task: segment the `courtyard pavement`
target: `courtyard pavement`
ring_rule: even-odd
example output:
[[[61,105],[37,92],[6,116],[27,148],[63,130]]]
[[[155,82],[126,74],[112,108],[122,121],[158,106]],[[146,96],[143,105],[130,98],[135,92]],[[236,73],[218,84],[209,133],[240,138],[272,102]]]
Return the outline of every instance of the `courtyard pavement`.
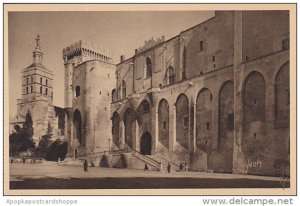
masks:
[[[61,165],[45,162],[41,164],[10,164],[10,180],[11,188],[13,189],[30,188],[28,189],[51,188],[125,188],[172,188],[172,184],[174,188],[227,188],[225,187],[234,188],[257,188],[255,187],[266,188],[274,187],[278,188],[282,187],[281,178],[277,177],[272,177],[248,175],[227,174],[196,172],[174,172],[170,173],[155,171],[148,171],[129,169],[122,169],[95,167],[89,167],[87,173],[83,173],[83,167],[79,166]],[[37,184],[30,184],[35,182]],[[121,181],[123,184],[119,185]]]
[[[146,171],[135,169],[119,169],[115,168],[93,167],[88,167],[88,173],[83,173],[83,167],[79,166],[67,165],[59,165],[56,163],[48,162],[40,164],[10,164],[10,173],[11,181],[18,179],[19,176],[24,178],[28,177],[33,178],[47,177],[60,178],[85,178],[122,177],[167,177],[180,178],[184,177],[195,178],[214,178],[231,179],[242,178],[262,180],[281,181],[281,178],[277,177],[260,176],[250,175],[230,174],[218,173],[196,172],[171,172],[171,173],[155,171]]]

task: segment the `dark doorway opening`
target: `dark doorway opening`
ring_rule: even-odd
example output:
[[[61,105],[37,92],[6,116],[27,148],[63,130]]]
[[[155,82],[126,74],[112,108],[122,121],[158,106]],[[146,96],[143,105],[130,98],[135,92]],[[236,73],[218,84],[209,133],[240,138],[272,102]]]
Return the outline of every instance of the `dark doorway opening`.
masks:
[[[78,153],[77,149],[75,149],[75,153],[74,156],[75,154],[75,159],[77,159]]]
[[[77,138],[79,143],[82,144],[84,144],[82,136],[82,120],[80,112],[77,110],[76,109],[73,116],[73,120],[75,127],[75,138]]]
[[[145,132],[142,136],[141,138],[140,149],[141,154],[146,155],[151,155],[152,143],[152,138],[150,133],[149,132]]]

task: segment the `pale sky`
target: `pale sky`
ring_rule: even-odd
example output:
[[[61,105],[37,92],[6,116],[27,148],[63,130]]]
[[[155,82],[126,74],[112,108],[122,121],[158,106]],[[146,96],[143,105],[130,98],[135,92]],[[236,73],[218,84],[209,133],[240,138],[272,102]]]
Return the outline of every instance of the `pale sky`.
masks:
[[[41,39],[40,43],[44,54],[44,65],[54,73],[53,89],[55,106],[64,107],[64,69],[62,55],[62,49],[79,40],[86,40],[90,41],[95,45],[111,50],[114,63],[119,63],[119,57],[123,54],[128,58],[132,56],[136,48],[143,46],[144,42],[152,37],[155,39],[164,35],[166,40],[193,26],[206,20],[214,15],[214,11],[187,11],[141,12],[132,12],[120,11],[114,12],[110,11],[92,12],[83,11],[81,12],[9,12],[8,19],[9,36],[8,40],[9,48],[9,91],[10,117],[16,114],[17,99],[21,97],[21,70],[32,63],[32,54],[35,44],[35,37],[38,33]]]

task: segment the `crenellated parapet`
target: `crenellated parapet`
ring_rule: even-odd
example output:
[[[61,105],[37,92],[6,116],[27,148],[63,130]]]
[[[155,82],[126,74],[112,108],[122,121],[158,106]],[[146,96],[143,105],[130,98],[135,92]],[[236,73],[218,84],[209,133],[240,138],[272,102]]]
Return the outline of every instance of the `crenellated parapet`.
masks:
[[[70,61],[75,61],[74,64],[79,64],[85,61],[92,60],[98,60],[103,62],[112,63],[112,55],[110,51],[105,49],[104,48],[93,45],[92,43],[87,41],[80,40],[63,49],[63,58],[65,63],[69,62]]]
[[[159,44],[165,42],[165,36],[160,37],[162,38],[157,38],[156,40],[152,37],[151,39],[147,40],[144,42],[144,46],[141,47],[136,50],[136,53],[140,53]]]

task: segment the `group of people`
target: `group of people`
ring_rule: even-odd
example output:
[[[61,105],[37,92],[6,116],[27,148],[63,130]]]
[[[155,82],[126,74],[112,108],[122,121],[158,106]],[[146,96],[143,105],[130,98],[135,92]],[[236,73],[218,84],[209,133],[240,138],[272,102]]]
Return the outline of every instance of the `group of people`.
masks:
[[[169,162],[167,168],[168,173],[172,172],[171,171],[171,165]],[[149,170],[148,165],[146,162],[144,169],[144,171],[148,171]],[[162,169],[161,167],[160,169]],[[162,166],[162,165],[161,164],[161,166]]]
[[[184,171],[188,171],[187,164],[185,163],[180,163],[179,167],[179,171],[181,172]],[[86,174],[88,171],[88,162],[85,158],[83,165],[83,170]],[[171,165],[172,164],[168,163],[167,168],[167,172],[170,173],[171,171]],[[144,171],[148,171],[149,169],[149,168],[146,162],[144,169]],[[92,161],[91,163],[91,167],[94,167],[94,163]]]
[[[180,163],[179,168],[180,173],[181,172],[186,171],[188,171],[188,168],[186,162],[182,163]]]
[[[186,162],[182,163],[180,163],[179,167],[179,171],[182,172],[184,171],[188,171],[188,168]],[[171,171],[171,165],[172,164],[168,163],[167,168],[167,172],[170,173]],[[148,171],[149,169],[147,164],[146,162],[144,169],[144,171]]]

